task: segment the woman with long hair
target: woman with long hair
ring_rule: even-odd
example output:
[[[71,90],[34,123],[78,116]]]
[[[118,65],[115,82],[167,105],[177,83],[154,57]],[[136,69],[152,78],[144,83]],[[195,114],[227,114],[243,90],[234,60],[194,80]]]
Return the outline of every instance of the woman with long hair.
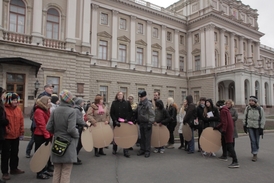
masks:
[[[180,140],[180,145],[178,149],[183,149],[183,148],[187,149],[187,143],[184,139],[182,131],[183,125],[183,121],[185,113],[185,108],[187,104],[187,102],[188,101],[184,100],[182,105],[181,106],[178,116],[178,120],[177,118],[179,125],[178,131]]]
[[[174,131],[177,124],[177,117],[176,119],[178,109],[177,105],[174,103],[174,99],[171,97],[170,96],[167,100],[166,110],[167,110],[171,119],[170,120],[169,125],[168,123],[167,127],[169,131],[170,139],[169,137],[168,145],[165,147],[168,149],[173,149],[174,147]]]

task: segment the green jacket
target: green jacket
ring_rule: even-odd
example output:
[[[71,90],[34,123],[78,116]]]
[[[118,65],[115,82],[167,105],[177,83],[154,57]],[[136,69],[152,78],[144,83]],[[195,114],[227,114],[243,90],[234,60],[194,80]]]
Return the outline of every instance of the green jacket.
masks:
[[[259,116],[260,118],[259,110],[261,110],[261,121],[260,119],[261,124],[261,128],[264,128],[265,124],[265,114],[263,108],[259,106],[257,107],[251,107],[249,104],[245,109],[244,114],[243,125],[245,125],[246,121],[246,117],[247,119],[247,127],[252,128],[259,128]],[[248,110],[248,116],[246,115],[247,113]]]

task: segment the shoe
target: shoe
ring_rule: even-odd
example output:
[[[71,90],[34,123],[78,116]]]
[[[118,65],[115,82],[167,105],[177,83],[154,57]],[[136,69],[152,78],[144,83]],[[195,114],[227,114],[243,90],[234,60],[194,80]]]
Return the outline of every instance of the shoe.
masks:
[[[47,169],[48,172],[54,172],[54,166],[49,166]]]
[[[2,176],[2,179],[5,180],[10,180],[10,177],[8,173],[4,173]]]
[[[227,157],[223,156],[221,156],[217,159],[224,161],[228,161]]]
[[[53,177],[53,173],[51,172],[46,171],[42,173],[50,177]]]
[[[184,147],[184,145],[182,145],[177,148],[179,149],[183,149]]]
[[[207,152],[203,152],[202,154],[203,156],[207,156]]]
[[[216,154],[214,153],[210,153],[211,158],[212,157],[216,157]]]
[[[26,158],[31,158],[31,155],[30,154],[26,154]]]
[[[160,152],[162,155],[164,153],[164,149],[161,149]]]
[[[174,149],[174,148],[173,144],[171,144],[165,148],[169,149]]]
[[[139,151],[137,154],[137,156],[140,156],[145,154],[145,152],[143,151]]]
[[[96,153],[95,154],[96,157],[100,157],[100,155],[98,152]]]
[[[228,166],[230,168],[239,168],[241,166],[237,163],[233,163]]]
[[[112,151],[112,154],[115,155],[118,153],[116,151]]]
[[[140,147],[140,144],[138,143],[136,143],[136,147]]]
[[[103,156],[107,155],[102,151],[99,151],[99,155],[105,155]]]
[[[160,151],[157,149],[156,149],[152,152],[157,153]]]
[[[253,156],[252,161],[255,162],[257,161],[257,154],[253,154]]]
[[[125,151],[124,155],[126,158],[130,158],[130,156],[127,151],[126,153]]]
[[[37,174],[36,178],[39,179],[49,179],[49,175],[48,177],[46,174],[40,173],[42,174]]]
[[[11,169],[10,174],[19,174],[26,173],[24,171],[19,169],[14,169],[16,170],[12,170]]]
[[[133,147],[131,147],[127,150],[133,150]]]
[[[82,165],[82,162],[75,162],[72,164],[77,165]]]
[[[148,152],[145,153],[145,158],[146,158],[150,157],[150,153]]]
[[[81,162],[80,163],[82,162],[77,156],[77,162]]]

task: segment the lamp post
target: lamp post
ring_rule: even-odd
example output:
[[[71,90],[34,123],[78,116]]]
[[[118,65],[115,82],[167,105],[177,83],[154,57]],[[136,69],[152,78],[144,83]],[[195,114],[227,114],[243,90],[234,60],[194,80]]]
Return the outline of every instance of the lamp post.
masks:
[[[34,96],[36,99],[37,94],[40,84],[37,79],[36,82],[34,84],[35,88],[34,92]]]

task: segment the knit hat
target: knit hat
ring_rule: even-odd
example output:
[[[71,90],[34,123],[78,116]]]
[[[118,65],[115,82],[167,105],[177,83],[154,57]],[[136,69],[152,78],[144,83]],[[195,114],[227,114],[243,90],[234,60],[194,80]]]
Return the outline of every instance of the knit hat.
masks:
[[[142,90],[138,92],[138,96],[141,97],[145,97],[147,94],[145,90]]]
[[[84,101],[82,98],[76,97],[74,99],[74,103],[77,107],[78,106]]]
[[[255,102],[256,104],[258,102],[258,98],[255,96],[250,96],[249,100],[251,100]]]
[[[61,91],[59,95],[61,100],[66,103],[73,104],[74,104],[73,97],[72,93],[71,92],[67,90],[62,90],[64,91]]]
[[[59,99],[59,98],[56,94],[52,94],[51,97],[51,101],[53,104],[57,104],[56,103]]]
[[[221,107],[225,105],[225,101],[224,100],[221,100],[217,101],[216,105],[217,107]]]
[[[16,93],[7,93],[6,98],[6,104],[11,104],[11,101],[15,99],[17,99],[18,104],[20,101],[20,96]]]

